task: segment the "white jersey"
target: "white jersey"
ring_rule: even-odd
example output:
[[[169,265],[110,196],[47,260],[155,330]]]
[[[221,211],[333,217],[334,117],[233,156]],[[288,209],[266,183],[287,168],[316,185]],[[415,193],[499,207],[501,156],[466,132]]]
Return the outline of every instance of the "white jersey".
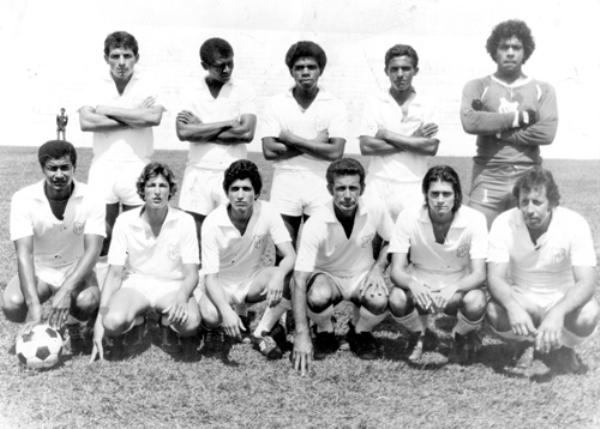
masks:
[[[198,85],[190,91],[189,100],[185,109],[190,111],[200,118],[201,122],[208,123],[226,121],[238,118],[245,114],[256,114],[255,99],[255,93],[251,86],[243,81],[231,79],[223,85],[217,97],[213,97],[204,78]],[[225,144],[206,142],[190,143],[188,159],[188,165],[205,169],[224,170],[233,162],[247,157],[246,143],[230,144]]]
[[[278,137],[284,129],[303,138],[310,139],[316,138],[319,133],[326,130],[330,138],[346,138],[346,129],[347,125],[346,110],[344,104],[328,92],[321,88],[316,97],[307,109],[303,109],[294,98],[291,89],[281,95],[271,98],[266,104],[262,127],[263,137]],[[288,159],[274,161],[273,165],[274,169],[299,170],[310,170],[323,177],[330,162],[306,154],[302,154]]]
[[[490,232],[488,261],[494,263],[509,263],[511,276],[517,286],[535,293],[543,294],[566,290],[575,283],[572,267],[577,266],[596,266],[596,256],[589,226],[586,220],[576,212],[559,206],[552,210],[552,217],[547,231],[533,244],[521,212],[518,208],[514,208],[499,215],[493,223]]]
[[[424,123],[433,122],[432,113],[420,100],[416,95],[402,105],[398,104],[388,91],[368,99],[365,104],[360,127],[359,135],[375,136],[378,130],[382,128],[404,136],[410,136]],[[429,156],[409,151],[403,151],[385,155],[375,155],[369,157],[368,174],[382,179],[400,182],[420,182],[426,173]]]
[[[10,239],[13,241],[33,235],[33,250],[34,264],[38,266],[59,268],[70,265],[83,256],[84,252],[84,235],[91,234],[105,237],[105,203],[88,190],[87,184],[74,181],[74,188],[65,208],[63,220],[57,219],[54,215],[44,191],[45,179],[19,190],[12,196],[10,214]]]
[[[397,219],[389,248],[389,253],[397,253],[410,254],[411,269],[419,272],[432,274],[431,278],[439,277],[440,281],[445,277],[447,281],[455,280],[469,273],[471,259],[486,259],[488,242],[486,221],[484,215],[469,207],[462,205],[455,214],[443,244],[436,242],[432,224],[427,207],[421,204],[407,208],[402,211]]]
[[[368,206],[360,199],[351,234],[348,238],[342,225],[335,215],[332,201],[321,207],[308,219],[303,228],[295,266],[295,270],[305,272],[323,271],[340,278],[346,278],[355,277],[371,269],[374,263],[372,241],[377,233],[384,241],[389,241],[392,235],[393,225],[390,217],[387,211],[383,206],[377,205]]]
[[[131,162],[140,161],[147,162],[152,155],[154,148],[153,127],[127,127],[125,128],[93,132],[93,152],[95,161],[122,162]],[[134,73],[121,95],[118,93],[115,83],[110,74],[104,77],[99,85],[86,95],[84,106],[90,106],[105,105],[123,108],[138,108],[144,100],[150,96],[157,97],[156,92],[157,86]],[[158,98],[154,103],[159,104]]]
[[[155,237],[149,225],[142,217],[143,206],[125,212],[118,216],[113,231],[108,257],[108,265],[125,266],[126,276],[143,276],[166,280],[180,280],[184,279],[183,264],[199,264],[198,245],[195,222],[192,216],[180,210],[169,207],[168,212],[160,231],[159,235]]]
[[[238,283],[248,279],[262,267],[262,258],[271,239],[275,245],[292,241],[279,213],[268,202],[257,200],[254,205],[253,212],[243,235],[232,223],[227,211],[228,205],[224,204],[218,207],[207,216],[202,225],[202,274],[217,274],[227,283]]]

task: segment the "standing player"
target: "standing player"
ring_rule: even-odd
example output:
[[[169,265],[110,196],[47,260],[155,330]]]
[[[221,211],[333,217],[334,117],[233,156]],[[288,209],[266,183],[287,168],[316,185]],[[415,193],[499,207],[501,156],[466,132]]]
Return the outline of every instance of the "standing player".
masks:
[[[138,44],[134,36],[124,31],[117,31],[108,35],[104,43],[104,58],[109,67],[110,73],[87,99],[95,104],[83,105],[79,110],[80,130],[93,133],[93,157],[89,172],[89,185],[106,203],[107,238],[104,243],[103,254],[107,253],[112,228],[119,211],[120,202],[124,211],[143,204],[136,193],[135,181],[153,153],[153,134],[152,127],[160,124],[164,108],[156,102],[155,90],[133,70],[139,59]]]
[[[449,359],[458,363],[467,363],[478,341],[477,332],[481,325],[485,311],[486,297],[482,287],[485,277],[485,260],[487,249],[487,230],[484,216],[476,210],[462,205],[462,190],[457,173],[450,166],[435,166],[428,170],[422,182],[422,192],[425,198],[425,205],[419,204],[404,210],[398,217],[389,250],[392,255],[391,278],[396,287],[390,292],[389,305],[392,317],[412,333],[409,342],[409,361],[418,362],[421,357],[429,312],[442,312],[457,316],[458,321],[454,329],[454,346]]]
[[[365,173],[361,163],[349,157],[332,162],[326,173],[328,190],[334,199],[318,209],[305,224],[302,234],[295,268],[293,305],[296,328],[293,357],[293,366],[304,374],[312,361],[313,349],[307,321],[307,315],[314,323],[315,342],[314,349],[314,359],[322,359],[326,354],[335,352],[339,345],[334,333],[333,316],[334,306],[343,300],[354,303],[354,315],[349,324],[347,339],[352,351],[362,359],[376,359],[379,353],[377,342],[370,331],[385,318],[388,301],[388,289],[383,276],[387,263],[387,242],[391,236],[393,226],[390,216],[383,206],[364,204],[360,197],[364,190]],[[374,261],[372,243],[376,235],[380,236],[385,246],[380,250],[378,259]]]
[[[267,300],[268,305],[252,336],[255,345],[269,360],[282,357],[285,339],[283,328],[277,322],[284,312],[290,308],[290,293],[288,288],[284,288],[284,280],[293,268],[295,255],[289,234],[279,214],[270,203],[258,200],[262,187],[262,181],[257,166],[249,160],[237,160],[224,173],[223,187],[230,203],[220,206],[208,215],[203,225],[202,259],[203,263],[202,273],[206,275],[204,290],[200,290],[198,301],[204,325],[209,328],[222,327],[228,336],[240,338],[242,330],[247,329],[233,307]],[[260,261],[271,239],[282,256],[277,267],[264,267]]]
[[[523,21],[510,20],[498,24],[493,30],[486,44],[487,51],[497,65],[497,70],[493,75],[468,82],[463,90],[460,116],[464,130],[468,133],[477,135],[477,153],[474,160],[470,198],[470,205],[485,214],[489,228],[496,215],[516,205],[511,193],[514,183],[533,166],[542,164],[539,146],[552,143],[557,129],[558,117],[555,92],[552,86],[527,76],[522,72],[522,66],[534,51],[535,45],[529,28]]]
[[[7,319],[16,322],[23,322],[29,314],[28,329],[42,321],[42,303],[52,297],[49,324],[62,329],[69,315],[81,320],[87,320],[93,318],[97,310],[100,295],[96,278],[93,268],[97,261],[105,234],[104,205],[85,184],[75,181],[73,177],[77,159],[76,151],[72,144],[61,140],[45,142],[38,150],[38,157],[45,179],[16,192],[11,200],[10,221],[10,236],[16,247],[18,274],[9,281],[3,295],[2,308]],[[82,346],[81,342],[74,344],[75,340],[80,340],[78,324],[69,323],[68,328],[72,349]]]
[[[412,84],[413,78],[418,72],[418,55],[411,46],[398,44],[390,48],[385,55],[385,72],[390,82],[390,89],[369,99],[365,105],[360,132],[360,145],[361,153],[370,157],[364,200],[369,204],[373,199],[385,203],[394,221],[403,208],[422,203],[421,182],[427,170],[427,159],[437,152],[439,141],[436,137],[438,126],[430,120],[430,114],[419,98]]]
[[[494,330],[505,339],[519,342],[526,347],[518,348],[515,362],[518,368],[525,369],[531,364],[534,356],[532,342],[539,353],[549,354],[550,363],[563,372],[582,372],[585,367],[572,349],[592,333],[600,318],[600,308],[593,296],[596,285],[596,256],[589,227],[585,219],[575,212],[559,206],[559,191],[551,173],[540,167],[535,167],[519,179],[514,188],[514,194],[519,206],[501,214],[493,223],[490,233],[490,243],[488,259],[488,283],[493,299],[488,305],[487,316]]]
[[[295,83],[294,87],[284,93],[269,100],[265,108],[263,152],[266,159],[275,161],[270,200],[282,215],[285,223],[295,244],[302,217],[311,215],[318,206],[326,202],[329,198],[324,177],[329,162],[342,156],[345,144],[346,114],[344,104],[318,85],[319,79],[323,72],[327,61],[326,54],[320,46],[310,41],[300,41],[291,46],[286,55],[285,62]]]
[[[144,202],[143,206],[120,215],[117,219],[108,255],[108,272],[103,286],[100,304],[100,311],[94,327],[94,348],[91,361],[98,355],[103,360],[102,340],[105,333],[118,340],[114,343],[119,346],[124,334],[136,328],[131,334],[135,343],[143,332],[143,315],[152,308],[161,313],[160,324],[163,347],[169,352],[179,352],[179,340],[176,335],[186,338],[182,342],[182,346],[193,345],[192,337],[196,334],[201,319],[192,293],[198,282],[198,247],[193,218],[184,212],[170,207],[168,202],[176,192],[175,176],[166,164],[154,162],[145,166],[136,183],[139,196]]]
[[[228,42],[220,38],[212,38],[205,41],[200,48],[201,64],[208,74],[192,92],[192,98],[187,109],[178,113],[176,123],[177,136],[182,141],[188,141],[190,145],[187,166],[184,174],[179,206],[193,216],[196,222],[200,245],[201,226],[204,219],[213,209],[227,200],[222,188],[223,171],[235,160],[245,158],[247,154],[246,144],[253,140],[256,124],[256,115],[254,103],[255,94],[250,86],[242,80],[231,79],[234,65],[232,47]]]

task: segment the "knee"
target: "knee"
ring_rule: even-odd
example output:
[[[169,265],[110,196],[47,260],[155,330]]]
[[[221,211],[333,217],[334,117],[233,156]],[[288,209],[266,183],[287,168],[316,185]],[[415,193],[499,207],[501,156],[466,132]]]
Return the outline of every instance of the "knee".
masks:
[[[462,312],[464,316],[471,320],[476,320],[482,317],[486,311],[486,297],[484,292],[480,289],[476,289],[467,292],[462,299]]]
[[[592,333],[599,321],[600,317],[600,306],[596,300],[593,298],[583,306],[581,308],[571,324],[567,318],[565,325],[568,330],[580,336],[587,336]]]
[[[396,287],[397,288],[393,288],[388,298],[388,304],[390,311],[393,316],[400,317],[404,316],[410,312],[411,312],[414,307],[405,292],[401,289]]]
[[[72,312],[73,316],[80,320],[87,320],[93,317],[99,305],[100,293],[98,288],[94,287],[90,287],[80,292],[75,298],[73,303]]]
[[[197,333],[198,327],[200,326],[201,318],[197,312],[194,314],[189,314],[187,319],[185,323],[177,326],[176,327],[177,332],[183,337],[187,337],[192,336]]]
[[[499,304],[491,300],[486,307],[486,319],[493,328],[501,331],[505,331],[509,329],[508,323],[505,316],[505,311],[503,307]]]
[[[307,292],[307,304],[311,311],[318,313],[323,311],[333,303],[331,289],[328,282],[324,279],[322,275],[320,275],[315,277],[315,278]]]
[[[370,312],[376,315],[380,315],[386,311],[388,306],[388,298],[383,292],[379,291],[373,291],[374,288],[369,288],[365,293],[360,302],[362,306],[366,308]]]
[[[2,310],[5,316],[9,321],[14,322],[20,323],[26,320],[27,312],[27,308],[23,298],[15,294],[11,294],[5,292],[2,297]]]
[[[220,324],[220,316],[215,306],[210,302],[206,296],[203,296],[200,301],[199,305],[198,324],[202,321],[203,326],[209,329],[213,329],[217,328]]]
[[[117,311],[109,310],[103,318],[103,324],[107,334],[110,336],[117,336],[122,334],[132,324],[127,319],[126,315]]]

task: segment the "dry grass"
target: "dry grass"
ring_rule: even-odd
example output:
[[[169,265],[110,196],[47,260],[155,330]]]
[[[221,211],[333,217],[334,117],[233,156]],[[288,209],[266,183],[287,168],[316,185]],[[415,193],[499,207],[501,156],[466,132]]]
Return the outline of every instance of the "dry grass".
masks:
[[[153,345],[141,355],[129,360],[88,365],[86,357],[75,357],[56,369],[44,372],[32,372],[20,368],[15,357],[8,353],[17,328],[0,317],[0,427],[377,427],[401,426],[430,428],[447,427],[600,427],[600,341],[597,336],[583,346],[579,352],[590,368],[584,376],[549,376],[536,382],[530,379],[510,377],[499,370],[507,358],[506,349],[489,337],[477,362],[469,366],[446,365],[444,355],[437,352],[427,353],[428,365],[422,368],[409,367],[402,358],[403,341],[398,329],[387,321],[376,333],[385,348],[384,358],[373,362],[361,361],[345,350],[315,365],[311,377],[300,377],[292,371],[288,359],[268,363],[248,345],[234,345],[225,359],[205,356],[194,362],[177,362]],[[550,161],[546,164],[554,171],[562,190],[564,204],[582,213],[590,221],[598,246],[600,222],[598,218],[600,179],[597,173],[600,162],[570,161]],[[10,197],[15,190],[40,177],[33,148],[0,148],[0,179],[4,185],[0,190],[0,212],[7,220]],[[0,231],[0,280],[2,287],[15,270],[14,251],[5,226]],[[185,154],[181,152],[158,152],[155,158],[165,160],[181,176]],[[471,160],[447,158],[442,160],[456,167],[467,185]],[[78,176],[83,178],[90,160],[90,151],[81,149]],[[271,167],[257,155],[252,158],[261,164],[267,191],[270,187]],[[338,312],[338,332],[345,332],[348,308],[343,306]]]

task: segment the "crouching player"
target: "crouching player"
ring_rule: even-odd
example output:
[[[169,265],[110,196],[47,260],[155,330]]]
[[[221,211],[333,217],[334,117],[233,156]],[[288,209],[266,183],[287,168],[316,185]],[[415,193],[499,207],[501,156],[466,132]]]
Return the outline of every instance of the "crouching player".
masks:
[[[314,323],[315,342],[314,347],[314,359],[322,359],[328,353],[334,353],[340,345],[334,334],[333,316],[334,306],[344,300],[354,303],[354,314],[349,326],[347,339],[352,351],[362,359],[376,359],[379,353],[378,346],[370,331],[386,317],[388,290],[384,280],[383,273],[387,265],[387,244],[392,232],[393,224],[385,207],[377,205],[366,206],[360,197],[365,189],[365,172],[358,160],[343,158],[330,164],[326,172],[327,186],[333,199],[314,213],[307,222],[302,233],[294,275],[295,284],[293,305],[296,328],[293,357],[293,363],[296,369],[305,374],[313,358],[313,346],[308,328],[307,315]],[[372,243],[377,234],[385,242],[376,261],[373,256]]]
[[[443,312],[447,314],[457,315],[457,323],[453,329],[454,345],[448,360],[466,364],[478,341],[477,331],[480,327],[485,313],[486,297],[481,287],[485,279],[485,259],[487,251],[487,231],[485,217],[479,212],[463,205],[461,187],[457,173],[450,166],[436,166],[429,169],[422,182],[422,190],[426,203],[403,210],[397,219],[389,250],[392,255],[391,277],[395,287],[389,295],[389,308],[394,319],[410,331],[409,346],[409,361],[418,362],[421,358],[429,313]]]
[[[284,290],[284,279],[292,270],[295,258],[290,236],[278,211],[269,203],[258,200],[262,187],[262,180],[256,165],[248,160],[239,160],[232,163],[225,172],[223,184],[229,203],[218,207],[207,216],[202,226],[202,274],[206,275],[198,290],[198,301],[204,327],[211,329],[222,327],[226,335],[238,339],[246,328],[234,308],[243,308],[248,304],[267,300],[268,305],[251,338],[256,347],[269,359],[281,358],[286,340],[283,328],[278,322],[283,313],[290,308],[290,290]],[[266,266],[261,259],[270,240],[271,239],[282,256],[278,266]]]
[[[171,353],[181,350],[177,335],[185,338],[182,345],[190,345],[200,323],[200,315],[192,293],[198,282],[199,263],[197,237],[193,218],[188,213],[169,207],[169,201],[176,192],[175,176],[167,165],[154,162],[145,166],[137,182],[137,191],[145,205],[123,213],[117,218],[108,255],[109,268],[102,290],[99,315],[94,326],[94,348],[91,361],[98,355],[103,360],[102,340],[105,333],[119,344],[126,332],[132,331],[124,341],[125,345],[139,341],[144,325],[144,314],[152,308],[161,313],[160,324],[163,349]]]
[[[80,326],[76,319],[83,320],[93,319],[97,310],[100,295],[96,277],[93,268],[97,261],[105,235],[104,202],[94,197],[85,184],[75,181],[73,177],[77,159],[76,151],[72,144],[65,141],[53,140],[41,145],[37,154],[45,179],[17,191],[11,200],[10,219],[10,237],[15,246],[17,259],[17,274],[8,283],[3,295],[2,309],[7,319],[14,322],[24,322],[30,316],[25,331],[42,321],[42,303],[52,297],[49,324],[61,329],[66,326],[66,331],[71,341],[72,353],[84,352]]]
[[[488,283],[493,299],[487,307],[487,317],[494,330],[505,339],[519,342],[524,347],[518,347],[514,362],[516,369],[526,369],[534,359],[534,347],[557,372],[582,372],[586,368],[572,349],[594,331],[600,317],[599,304],[593,297],[596,281],[596,256],[589,227],[585,219],[575,212],[559,206],[559,191],[551,173],[540,167],[535,167],[517,181],[513,191],[518,207],[502,213],[493,223],[490,233],[490,243],[488,259]]]

